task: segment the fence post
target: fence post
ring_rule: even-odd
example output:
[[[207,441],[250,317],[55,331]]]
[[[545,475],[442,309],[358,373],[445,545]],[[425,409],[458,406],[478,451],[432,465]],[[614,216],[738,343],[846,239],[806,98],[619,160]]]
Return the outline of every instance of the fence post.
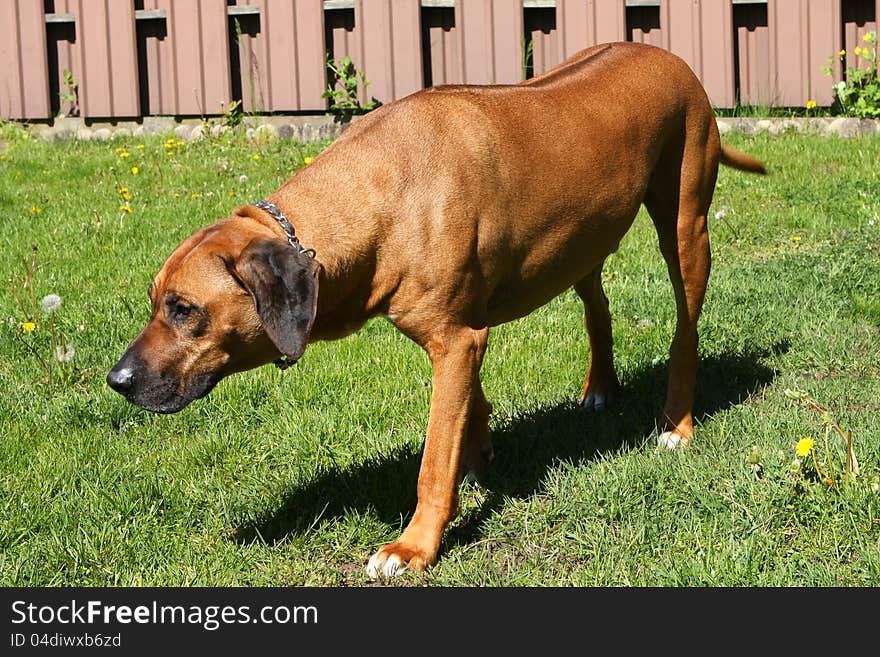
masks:
[[[79,85],[79,103],[82,117],[135,117],[140,115],[138,84],[134,7],[133,3],[115,2],[102,3],[86,2],[77,3],[68,2],[67,9],[75,15],[76,42],[71,46],[75,78]]]
[[[357,65],[366,75],[371,84],[367,90],[367,102],[373,97],[382,102],[388,102],[408,95],[422,88],[423,82],[420,0],[355,0],[355,22],[362,32],[362,55]]]
[[[733,20],[732,0],[693,0],[689,3],[678,0],[661,0],[661,28],[664,47],[679,56],[687,62],[701,81],[714,107],[731,107],[735,105],[734,71]]]
[[[166,12],[157,36],[147,39],[146,53],[143,59],[148,70],[141,75],[147,79],[150,114],[203,115],[218,113],[231,101],[231,82],[229,48],[230,40],[226,0],[144,0],[144,9],[160,9]]]
[[[809,99],[815,100],[819,105],[828,105],[833,101],[832,84],[822,71],[830,56],[835,57],[842,47],[841,36],[841,0],[768,0],[768,22],[770,38],[770,71],[774,94],[770,101],[773,105],[786,107],[793,106],[804,106]]]
[[[597,44],[626,40],[626,0],[556,0],[557,26],[560,36],[557,42],[560,50],[559,57],[561,61],[584,49]]]
[[[6,0],[0,3],[0,61],[3,65],[0,69],[0,117],[7,119],[48,119],[51,114],[44,5],[42,0]]]
[[[279,111],[324,110],[327,102],[321,97],[326,87],[323,0],[248,0],[248,4],[259,7],[259,16],[244,15],[232,26],[238,25],[242,28],[236,33],[239,70],[231,73],[241,77],[233,80],[234,91],[240,91],[244,110],[251,112]],[[234,87],[240,83],[240,90]]]
[[[523,48],[524,36],[522,0],[456,0],[455,13],[455,23],[460,32],[459,45],[462,53],[460,60],[462,68],[460,79],[467,84],[508,84],[520,82],[523,78]]]

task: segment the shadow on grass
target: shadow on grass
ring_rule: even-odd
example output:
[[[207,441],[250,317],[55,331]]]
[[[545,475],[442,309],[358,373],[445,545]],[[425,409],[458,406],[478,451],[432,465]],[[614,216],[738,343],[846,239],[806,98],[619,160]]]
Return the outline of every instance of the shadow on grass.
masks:
[[[615,406],[601,413],[585,411],[573,400],[522,412],[503,426],[496,426],[493,432],[495,458],[483,482],[490,493],[479,511],[464,519],[448,532],[445,543],[466,543],[478,537],[483,520],[502,504],[505,497],[527,497],[539,491],[547,471],[560,461],[588,462],[600,454],[637,448],[649,441],[665,397],[668,370],[665,362],[647,367],[625,382],[620,399]],[[365,462],[343,471],[333,471],[322,474],[309,484],[290,491],[274,513],[256,522],[245,523],[237,529],[234,540],[246,543],[261,539],[271,544],[292,534],[300,534],[319,523],[338,518],[353,509],[373,512],[384,522],[397,525],[403,515],[412,514],[416,501],[415,493],[421,455],[406,447],[390,455]],[[772,353],[784,353],[789,346],[782,342],[768,351],[710,356],[701,360],[694,411],[695,421],[704,422],[714,414],[739,403],[772,381],[777,373],[759,362]]]

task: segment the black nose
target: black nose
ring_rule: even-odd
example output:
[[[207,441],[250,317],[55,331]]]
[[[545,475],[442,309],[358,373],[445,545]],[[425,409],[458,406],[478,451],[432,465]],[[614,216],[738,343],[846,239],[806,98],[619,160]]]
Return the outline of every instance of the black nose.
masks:
[[[133,370],[129,367],[116,367],[107,375],[107,382],[110,387],[116,391],[123,394],[127,392],[132,388],[133,380]]]

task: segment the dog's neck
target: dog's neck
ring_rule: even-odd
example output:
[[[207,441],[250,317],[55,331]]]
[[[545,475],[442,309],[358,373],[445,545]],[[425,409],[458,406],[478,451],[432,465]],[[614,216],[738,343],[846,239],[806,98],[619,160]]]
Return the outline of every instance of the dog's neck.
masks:
[[[316,253],[314,249],[304,247],[300,242],[290,221],[276,205],[264,199],[252,204],[257,208],[263,210],[271,215],[282,229],[290,246],[298,251],[299,253],[314,257]]]
[[[312,330],[312,340],[336,339],[355,331],[363,325],[369,318],[386,312],[381,300],[370,296],[364,297],[351,282],[373,274],[363,271],[356,271],[365,267],[364,261],[370,263],[372,259],[349,258],[344,248],[348,241],[343,234],[333,241],[334,248],[329,248],[327,241],[330,236],[315,231],[315,226],[307,224],[306,231],[299,230],[302,223],[291,213],[285,213],[283,200],[271,197],[282,216],[293,216],[288,221],[297,233],[307,232],[303,239],[310,248],[300,245],[301,250],[313,252],[320,269],[317,315]],[[288,239],[287,232],[272,212],[255,204],[238,207],[233,214],[233,218],[258,224],[262,229],[279,238]],[[312,249],[311,233],[316,235],[317,249]]]

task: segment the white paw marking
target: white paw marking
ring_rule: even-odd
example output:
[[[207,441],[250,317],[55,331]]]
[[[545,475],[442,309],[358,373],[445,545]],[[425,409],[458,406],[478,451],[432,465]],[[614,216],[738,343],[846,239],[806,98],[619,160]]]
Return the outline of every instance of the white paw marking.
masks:
[[[665,447],[669,450],[675,450],[682,442],[681,436],[671,431],[662,432],[658,437],[658,445]]]
[[[391,578],[405,573],[409,568],[408,564],[403,564],[397,555],[392,555],[383,560],[379,553],[375,553],[370,559],[367,566],[367,574],[372,580],[376,580],[382,577]]]

